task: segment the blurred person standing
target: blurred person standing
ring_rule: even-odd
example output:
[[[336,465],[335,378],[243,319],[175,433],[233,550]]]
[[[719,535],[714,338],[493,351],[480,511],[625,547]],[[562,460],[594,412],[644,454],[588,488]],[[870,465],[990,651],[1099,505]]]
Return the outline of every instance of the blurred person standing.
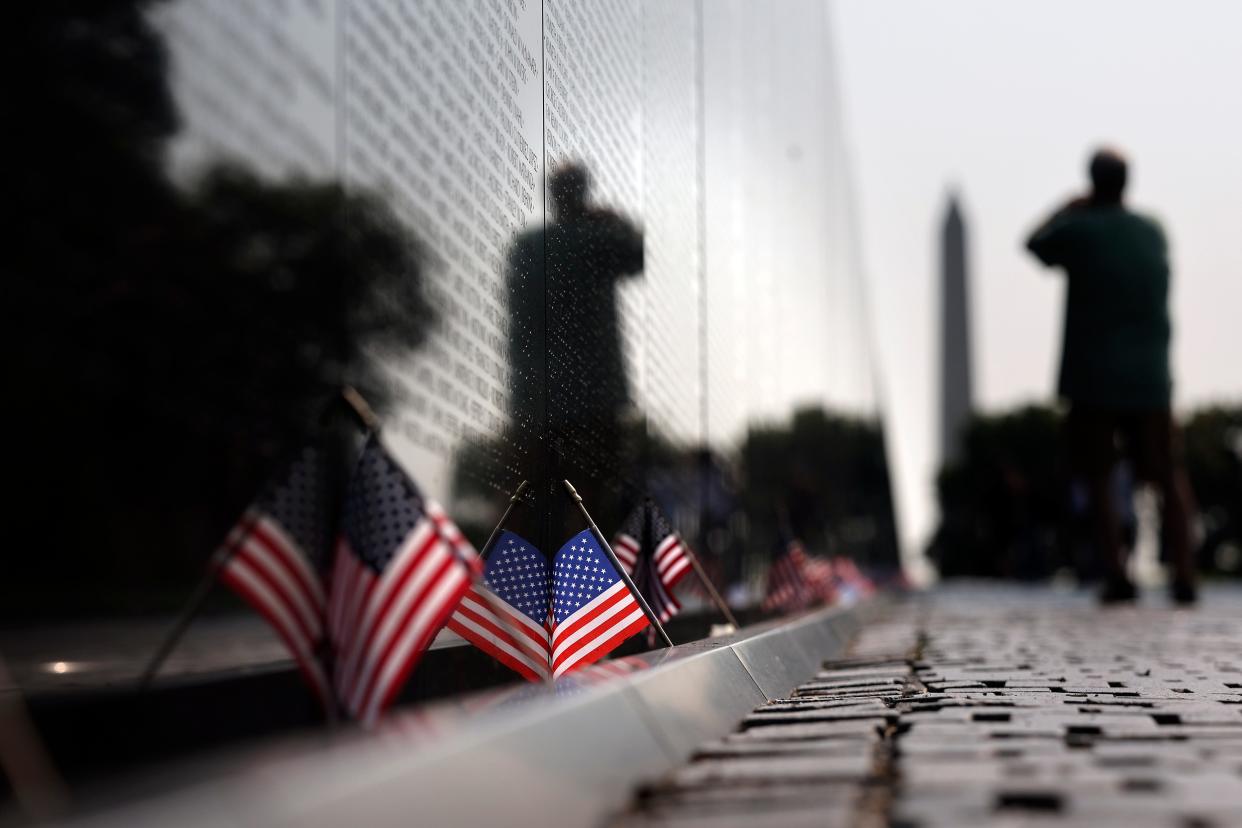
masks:
[[[1135,599],[1136,588],[1127,575],[1120,524],[1112,489],[1113,468],[1122,457],[1130,462],[1137,480],[1154,485],[1161,497],[1163,535],[1170,550],[1173,573],[1170,590],[1175,603],[1192,604],[1197,596],[1189,523],[1193,500],[1182,462],[1180,439],[1171,411],[1171,377],[1169,359],[1171,328],[1168,306],[1170,271],[1166,236],[1157,221],[1132,211],[1122,203],[1129,167],[1120,152],[1105,148],[1094,153],[1089,165],[1091,192],[1073,199],[1037,228],[1026,245],[1045,266],[1063,268],[1068,280],[1059,391],[1070,407],[1065,429],[1072,467],[1086,484],[1092,532],[1102,560],[1105,579],[1100,598],[1105,604]]]

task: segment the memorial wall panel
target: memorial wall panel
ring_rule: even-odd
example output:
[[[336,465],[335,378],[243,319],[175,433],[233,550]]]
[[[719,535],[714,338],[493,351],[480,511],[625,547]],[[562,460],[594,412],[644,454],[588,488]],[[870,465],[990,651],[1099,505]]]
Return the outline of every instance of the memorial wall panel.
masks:
[[[339,9],[331,0],[277,3],[260,0],[184,0],[158,7],[154,14],[161,30],[166,33],[171,56],[170,81],[183,126],[172,146],[172,163],[180,176],[190,176],[213,164],[227,161],[245,165],[263,174],[277,178],[295,175],[325,178],[337,174],[337,28]]]
[[[863,291],[827,10],[814,0],[714,2],[708,15],[698,0],[490,0],[457,4],[399,1],[224,4],[182,0],[163,15],[173,49],[177,96],[187,123],[173,153],[179,170],[220,158],[240,158],[266,175],[335,175],[352,189],[380,194],[419,240],[431,263],[423,289],[438,314],[418,352],[397,362],[378,355],[397,394],[388,412],[388,439],[425,488],[451,504],[473,537],[480,538],[518,480],[531,479],[538,502],[528,528],[547,545],[572,524],[557,482],[571,477],[608,528],[635,498],[656,490],[683,530],[702,532],[704,488],[745,486],[734,460],[753,429],[779,427],[797,408],[817,407],[873,419],[876,413]],[[755,547],[745,520],[725,520],[729,548]],[[691,458],[700,447],[718,459],[711,466]]]
[[[637,404],[646,366],[644,343],[646,306],[644,218],[642,214],[642,6],[625,0],[550,0],[544,3],[545,145],[548,168],[548,208],[545,255],[547,334],[547,418],[550,484],[569,478],[604,525],[616,525],[625,500],[633,496],[643,421]],[[562,534],[581,525],[571,514],[552,520]]]
[[[651,432],[661,438],[690,446],[703,441],[702,324],[703,281],[700,140],[701,96],[697,7],[693,0],[645,4],[642,28],[643,82],[643,209],[645,232],[643,349],[644,357],[639,398]]]
[[[98,369],[110,385],[91,398],[116,407],[118,421],[136,423],[126,453],[161,470],[142,479],[174,480],[145,438],[145,418],[159,418],[181,452],[175,486],[191,486],[173,507],[82,481],[98,515],[120,503],[132,511],[103,547],[149,599],[182,592],[273,465],[318,426],[342,381],[356,381],[379,410],[385,442],[426,492],[441,501],[475,544],[482,544],[519,480],[535,483],[518,521],[550,553],[578,523],[558,481],[571,478],[609,536],[630,504],[650,494],[744,601],[755,598],[775,539],[796,530],[816,549],[882,558],[885,540],[850,546],[837,528],[887,505],[887,480],[855,484],[880,446],[865,297],[826,5],[818,0],[358,0],[171,0],[151,7],[152,86],[144,102],[160,128],[147,146],[127,133],[82,136],[83,145],[135,148],[126,187],[105,186],[118,239],[159,239],[153,247],[117,253],[116,274],[92,305],[112,309],[141,292],[139,321],[159,320],[140,342],[141,324],[117,324],[116,351],[131,363]],[[129,539],[168,523],[167,554],[135,565]],[[98,349],[65,335],[66,366],[82,366],[93,394]],[[163,359],[176,398],[151,381]],[[127,267],[167,275],[133,287]],[[102,454],[91,474],[106,476],[118,461]],[[75,543],[105,521],[83,517]],[[80,449],[65,448],[63,462],[85,468]],[[355,304],[365,309],[365,336],[356,336]]]
[[[341,73],[343,78],[342,175],[350,186],[381,192],[424,245],[432,260],[425,291],[438,313],[424,346],[409,360],[388,366],[401,391],[390,428],[398,453],[419,471],[419,483],[446,502],[455,492],[503,501],[538,439],[536,423],[512,419],[511,412],[532,395],[533,377],[513,374],[509,352],[530,348],[537,331],[510,314],[510,258],[519,235],[542,219],[542,167],[538,8],[511,3],[414,3],[391,1],[343,4]]]

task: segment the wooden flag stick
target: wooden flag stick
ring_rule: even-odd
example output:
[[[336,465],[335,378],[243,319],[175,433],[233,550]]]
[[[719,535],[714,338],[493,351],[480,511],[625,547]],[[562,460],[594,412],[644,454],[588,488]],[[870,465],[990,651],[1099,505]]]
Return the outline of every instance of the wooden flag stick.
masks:
[[[367,431],[378,433],[381,429],[381,423],[377,415],[366,400],[353,386],[346,384],[341,388],[341,397]]]
[[[517,628],[507,617],[503,600],[492,591],[481,574],[474,576],[474,582],[478,589],[478,593],[488,605],[505,632],[512,638],[515,644],[522,641],[522,634]],[[548,668],[544,681],[549,684],[555,683],[552,675],[551,664]]]
[[[181,613],[142,672],[138,685],[139,691],[147,691],[163,664],[182,638],[190,625],[201,611],[215,584],[221,570],[235,552],[234,545],[226,543],[213,557],[206,571],[196,586]],[[376,414],[364,397],[349,384],[341,387],[340,399],[346,404],[365,429],[378,433],[381,424]]]
[[[696,575],[708,594],[709,598],[724,618],[727,623],[733,626],[735,630],[739,629],[739,625],[727,603],[716,589],[694,552],[690,548],[688,544],[682,541],[681,546]],[[647,496],[647,516],[653,515],[654,502],[651,497]],[[649,522],[652,517],[648,517]]]
[[[683,543],[683,549],[701,583],[707,591],[711,600],[729,624],[733,626],[735,630],[739,628],[737,620],[726,602],[716,589],[704,570],[696,555]]]
[[[581,496],[568,480],[562,480],[571,498],[575,502],[603,550],[620,577],[644,613],[650,623],[667,647],[673,647],[673,643],[647,602],[617,558],[615,554],[587,510]]]
[[[200,579],[178,618],[166,635],[141,674],[138,685],[139,692],[144,692],[149,688],[160,668],[184,635],[190,625],[202,609],[216,582],[220,571],[234,552],[233,544],[225,544],[212,558],[207,570]]]
[[[480,551],[480,556],[485,562],[490,552],[492,547],[498,538],[509,518],[513,510],[520,501],[529,485],[528,480],[522,480],[516,489],[512,494],[507,507],[488,539]]]

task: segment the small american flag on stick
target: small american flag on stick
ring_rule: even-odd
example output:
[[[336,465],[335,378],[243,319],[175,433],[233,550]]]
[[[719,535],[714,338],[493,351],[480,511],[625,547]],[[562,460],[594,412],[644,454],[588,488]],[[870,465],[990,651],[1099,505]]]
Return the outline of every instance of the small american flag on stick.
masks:
[[[591,531],[586,529],[566,543],[555,557],[550,578],[545,557],[534,545],[508,530],[500,536],[488,559],[484,584],[472,587],[448,623],[449,628],[531,681],[559,677],[594,663],[648,625],[645,614],[599,546]]]
[[[532,544],[511,531],[504,531],[492,548],[484,570],[483,582],[472,586],[447,624],[450,629],[530,681],[544,680],[550,675],[551,641],[549,630],[549,585],[547,561],[543,553]]]
[[[765,596],[760,607],[766,611],[792,612],[806,608],[814,601],[816,596],[813,586],[808,581],[806,572],[808,561],[808,557],[800,542],[793,540],[788,543],[783,553],[774,561],[769,569]]]
[[[837,581],[833,565],[828,559],[807,555],[804,559],[803,572],[803,577],[812,593],[813,602],[831,604],[837,600]]]
[[[590,530],[584,530],[569,540],[555,556],[552,577],[552,669],[554,678],[597,661],[629,637],[645,628],[649,623],[642,609],[604,553]]]
[[[340,709],[371,725],[392,701],[436,633],[459,602],[480,566],[476,553],[440,508],[422,494],[373,434],[368,438],[349,483],[330,579],[324,579],[325,562],[333,545],[323,453],[313,447],[306,448],[244,514],[227,538],[221,552],[220,577],[241,595],[275,628],[325,709]]]
[[[613,547],[619,561],[632,576],[636,585],[648,599],[649,605],[663,624],[680,612],[681,607],[674,594],[674,589],[689,572],[691,565],[685,545],[662,512],[652,501],[646,500],[632,511],[614,540]]]
[[[333,543],[328,517],[329,492],[322,453],[315,447],[306,447],[264,491],[229,533],[220,552],[220,577],[270,623],[292,655],[303,676],[326,709],[331,709],[333,698],[323,659],[327,641],[324,620],[326,601],[321,573]]]
[[[372,435],[365,445],[347,490],[342,529],[336,552],[328,608],[328,625],[335,652],[334,689],[342,707],[351,715],[370,725],[391,702],[427,647],[460,602],[481,566],[477,555],[436,504],[427,499]]]

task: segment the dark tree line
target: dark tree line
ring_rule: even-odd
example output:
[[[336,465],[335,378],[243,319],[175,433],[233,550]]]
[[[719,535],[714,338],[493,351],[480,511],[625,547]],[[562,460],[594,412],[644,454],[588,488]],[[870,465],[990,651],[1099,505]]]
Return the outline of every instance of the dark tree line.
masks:
[[[789,535],[797,536],[814,552],[848,555],[861,562],[888,568],[897,565],[897,543],[883,431],[874,419],[846,415],[815,407],[797,410],[788,423],[751,428],[742,447],[742,498],[751,521],[753,541],[765,538],[772,542]]]
[[[928,551],[944,575],[1042,578],[1061,566],[1077,570],[1080,575],[1092,576],[1095,564],[1082,498],[1066,462],[1061,434],[1062,415],[1052,407],[1032,405],[997,414],[975,415],[966,426],[961,460],[940,470],[936,485],[942,521]],[[1217,406],[1194,412],[1182,422],[1184,456],[1199,513],[1199,564],[1203,570],[1242,573],[1242,408]],[[1118,485],[1119,500],[1128,497],[1124,479]]]

